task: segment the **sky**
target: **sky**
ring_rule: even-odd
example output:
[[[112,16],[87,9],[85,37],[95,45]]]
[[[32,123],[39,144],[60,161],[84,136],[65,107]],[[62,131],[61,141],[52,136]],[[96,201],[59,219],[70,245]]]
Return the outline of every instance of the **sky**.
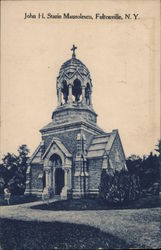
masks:
[[[73,44],[77,45],[76,55],[88,68],[91,75],[93,86],[92,100],[94,109],[98,115],[98,125],[107,132],[118,129],[127,158],[131,154],[143,155],[148,154],[154,149],[160,137],[160,64],[159,15],[159,1],[120,1],[118,6],[115,1],[101,1],[101,6],[99,1],[79,1],[59,1],[34,1],[11,1],[3,1],[2,5],[1,28],[1,141],[1,157],[8,152],[15,153],[20,145],[27,144],[31,155],[41,140],[41,135],[39,131],[43,126],[50,122],[52,113],[57,106],[56,87],[56,81],[61,65],[67,60],[71,58],[71,49]],[[139,13],[139,20],[82,20],[24,19],[25,13],[30,14],[46,13],[60,14],[69,12],[73,14],[86,14],[104,13],[111,15],[118,13],[124,16],[124,13]]]

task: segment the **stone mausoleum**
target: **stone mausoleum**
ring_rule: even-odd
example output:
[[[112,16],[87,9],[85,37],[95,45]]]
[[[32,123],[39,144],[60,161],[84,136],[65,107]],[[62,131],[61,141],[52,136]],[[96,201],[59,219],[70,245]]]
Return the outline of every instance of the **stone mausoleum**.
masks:
[[[52,121],[40,130],[42,139],[39,145],[28,162],[28,166],[26,176],[26,186],[25,195],[33,194],[41,197],[43,192],[47,193],[51,196],[59,196],[63,198],[71,197],[75,198],[87,196],[93,196],[98,194],[102,169],[106,169],[106,171],[111,171],[120,170],[126,167],[124,151],[121,142],[118,130],[114,130],[108,133],[104,132],[97,124],[97,115],[94,110],[92,100],[92,82],[89,70],[76,56],[75,52],[76,48],[73,44],[72,53],[72,58],[64,63],[61,67],[56,81],[57,99],[57,106],[52,115]]]

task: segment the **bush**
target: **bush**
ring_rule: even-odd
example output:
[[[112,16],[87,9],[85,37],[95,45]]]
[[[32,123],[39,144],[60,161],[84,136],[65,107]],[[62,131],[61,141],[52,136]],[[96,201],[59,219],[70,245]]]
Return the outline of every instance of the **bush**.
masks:
[[[123,170],[119,172],[117,170],[113,175],[109,174],[105,169],[102,172],[101,177],[101,181],[99,189],[99,197],[104,200],[111,204],[122,204],[126,202],[138,199],[140,195],[140,189],[139,180],[138,176],[132,175],[130,175],[128,171]]]
[[[135,155],[133,155],[129,156],[126,162],[127,168],[130,174],[133,175],[133,174],[139,176],[141,193],[142,197],[145,197],[151,195],[159,195],[160,186],[161,162],[161,140],[160,140],[156,150],[158,152],[157,155],[152,153],[152,152],[147,156],[140,157]]]

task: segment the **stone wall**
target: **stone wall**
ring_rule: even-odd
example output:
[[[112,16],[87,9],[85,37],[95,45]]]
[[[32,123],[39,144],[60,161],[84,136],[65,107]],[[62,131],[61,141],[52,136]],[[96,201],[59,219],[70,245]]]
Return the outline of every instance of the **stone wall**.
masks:
[[[85,131],[86,130],[82,130],[82,131],[86,138],[86,149],[88,149],[94,136],[94,135],[89,132]]]
[[[121,171],[120,170],[125,167],[126,160],[124,155],[120,139],[119,135],[116,136],[116,137],[109,156],[109,161],[110,167],[111,167],[115,170]]]
[[[69,152],[73,154],[74,152],[75,154],[76,148],[77,138],[77,134],[80,133],[80,129],[72,131],[64,131],[59,133],[55,133],[54,135],[54,133],[51,135],[43,136],[42,140],[43,138],[45,145],[45,150],[46,150],[53,138],[54,137],[55,137],[59,138],[64,145],[69,151]]]
[[[65,108],[61,110],[60,107],[58,111],[53,112],[52,118],[53,118],[54,123],[59,124],[63,124],[65,122],[70,122],[79,118],[80,117],[84,118],[85,120],[89,122],[96,123],[97,121],[97,114],[96,116],[95,112],[89,110],[89,109],[77,107],[73,107],[75,108],[65,109]]]
[[[89,181],[88,179],[89,183],[89,192],[93,193],[92,192],[92,189],[94,193],[94,190],[98,190],[100,182],[101,175],[102,169],[102,167],[103,159],[99,158],[95,158],[93,159],[89,159],[87,162],[89,174]]]
[[[64,130],[63,132],[57,133],[50,135],[45,136],[45,134],[42,138],[44,141],[45,145],[45,150],[46,150],[53,138],[54,137],[55,137],[59,138],[64,145],[73,156],[73,159],[75,159],[76,150],[77,144],[77,135],[82,131],[86,138],[86,147],[88,148],[91,141],[94,135],[89,132],[88,132],[83,129],[80,129],[79,127],[79,129],[71,131],[66,131]]]
[[[31,164],[31,185],[30,183],[31,187],[31,193],[34,194],[38,193],[38,192],[43,190],[43,165],[39,164]]]

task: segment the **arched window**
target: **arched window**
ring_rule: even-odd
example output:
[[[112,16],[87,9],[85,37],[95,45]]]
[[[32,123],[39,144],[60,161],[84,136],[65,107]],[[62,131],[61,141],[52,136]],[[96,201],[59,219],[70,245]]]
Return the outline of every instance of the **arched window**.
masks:
[[[62,167],[62,161],[59,155],[55,154],[54,154],[50,157],[50,161],[53,162],[53,165],[56,169],[58,167]]]
[[[79,81],[81,80],[75,79],[73,83],[72,92],[72,94],[75,98],[75,102],[79,102],[80,101],[80,97],[82,93],[81,82]]]
[[[63,94],[64,102],[67,103],[68,97],[68,89],[67,82],[64,80],[63,79],[62,85],[62,89],[61,90]]]

